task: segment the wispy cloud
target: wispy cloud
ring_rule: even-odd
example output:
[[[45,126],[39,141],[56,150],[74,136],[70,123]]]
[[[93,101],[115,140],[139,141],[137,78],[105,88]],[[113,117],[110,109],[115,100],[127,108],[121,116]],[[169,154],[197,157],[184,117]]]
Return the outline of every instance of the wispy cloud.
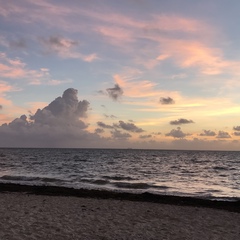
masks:
[[[112,77],[116,83],[121,86],[124,92],[124,98],[126,103],[128,99],[132,99],[127,102],[132,105],[139,104],[143,106],[148,106],[155,107],[159,108],[159,96],[171,96],[170,101],[172,103],[181,99],[183,99],[182,98],[181,94],[177,91],[170,91],[162,89],[161,88],[159,83],[148,80],[141,80],[137,73],[137,75],[131,73],[131,71],[128,73],[126,72],[122,74],[116,74]],[[161,101],[165,101],[164,102],[168,101],[167,97],[166,99]],[[162,105],[165,106],[170,104],[164,104]]]
[[[26,69],[26,64],[19,59],[14,59],[8,58],[6,54],[4,53],[0,53],[0,73],[2,78],[13,78],[13,79],[26,77],[32,75],[30,76],[36,75],[36,72],[31,70]]]
[[[41,38],[40,41],[43,45],[45,49],[45,54],[50,54],[54,53],[58,55],[59,57],[64,58],[82,59],[82,60],[87,62],[91,62],[97,59],[98,59],[97,54],[93,53],[93,54],[86,55],[79,52],[78,48],[80,44],[80,42],[75,40],[72,40],[68,38],[65,38],[57,36],[51,36],[48,38]]]
[[[156,90],[154,90],[154,89],[157,84],[147,80],[136,81],[132,80],[127,77],[121,76],[116,74],[114,77],[115,82],[120,85],[124,89],[124,93],[126,96],[138,98],[145,97],[156,96],[157,94]]]
[[[115,26],[97,26],[95,30],[98,34],[102,35],[110,44],[123,48],[125,48],[126,44],[131,43],[135,41],[135,38],[132,31],[131,30]]]
[[[81,32],[89,35],[104,36],[104,44],[108,43],[112,45],[124,48],[128,48],[129,51],[124,51],[135,55],[134,59],[143,64],[148,68],[154,68],[162,61],[169,59],[183,69],[190,68],[197,68],[201,74],[208,75],[213,75],[220,74],[224,71],[232,72],[232,69],[236,71],[240,61],[233,61],[225,59],[223,50],[212,44],[219,37],[217,29],[202,20],[171,14],[148,15],[148,19],[143,19],[131,17],[126,14],[119,13],[116,9],[104,8],[100,5],[100,11],[96,6],[89,9],[85,6],[80,8],[78,5],[74,7],[63,4],[54,4],[44,0],[37,1],[27,0],[28,5],[8,2],[4,2],[0,7],[2,16],[11,18],[17,22],[16,14],[21,16],[20,20],[27,24],[31,21],[34,23],[39,22],[53,28],[57,28],[69,32]],[[78,51],[74,51],[80,42],[63,37],[51,36],[48,38],[42,38],[42,41],[45,46],[47,51],[53,51],[63,58],[78,58],[91,63],[99,57],[96,53],[84,54]],[[25,44],[19,40],[15,45],[21,46]],[[140,42],[144,39],[144,45]],[[85,25],[81,24],[84,20]],[[138,51],[141,46],[141,52]],[[43,16],[42,12],[46,13]]]
[[[19,90],[17,89],[6,82],[4,81],[0,81],[0,94],[5,94],[3,93]]]
[[[68,80],[59,80],[53,79],[50,73],[50,70],[46,68],[42,68],[35,70],[30,69],[26,66],[28,65],[20,59],[18,58],[10,58],[4,53],[0,53],[0,74],[2,79],[11,79],[16,80],[14,79],[19,79],[24,83],[35,85],[39,85],[43,84],[50,85],[58,85],[71,82],[72,80],[66,79]]]

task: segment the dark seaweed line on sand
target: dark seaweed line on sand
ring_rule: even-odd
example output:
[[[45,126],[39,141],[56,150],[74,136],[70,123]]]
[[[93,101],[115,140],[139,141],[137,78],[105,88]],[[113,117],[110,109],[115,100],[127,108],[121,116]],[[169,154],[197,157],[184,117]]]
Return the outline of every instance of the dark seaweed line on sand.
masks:
[[[81,189],[77,189],[64,187],[50,186],[34,186],[17,184],[7,183],[0,183],[0,193],[9,192],[20,192],[37,195],[60,196],[70,196],[87,198],[106,199],[111,199],[124,200],[145,202],[149,202],[165,204],[169,204],[183,206],[203,207],[210,208],[225,210],[240,213],[240,200],[231,202],[227,201],[220,201],[203,199],[190,197],[186,197],[165,195],[157,195],[145,192],[146,193],[139,194],[109,191],[105,190]]]

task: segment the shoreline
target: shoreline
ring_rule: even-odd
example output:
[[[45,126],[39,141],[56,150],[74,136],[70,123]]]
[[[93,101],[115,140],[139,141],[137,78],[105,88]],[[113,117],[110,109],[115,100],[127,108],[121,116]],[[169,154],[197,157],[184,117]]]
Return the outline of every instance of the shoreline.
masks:
[[[203,208],[209,208],[223,210],[238,213],[240,213],[240,200],[232,201],[211,200],[199,198],[191,197],[187,197],[168,195],[161,195],[149,193],[147,192],[139,194],[130,193],[122,192],[118,192],[105,190],[85,189],[77,189],[64,187],[54,186],[44,186],[30,185],[26,185],[11,183],[0,183],[0,193],[25,193],[33,195],[52,196],[63,196],[84,198],[101,199],[107,199],[124,200],[136,202],[146,202],[164,204],[182,206],[187,206]]]

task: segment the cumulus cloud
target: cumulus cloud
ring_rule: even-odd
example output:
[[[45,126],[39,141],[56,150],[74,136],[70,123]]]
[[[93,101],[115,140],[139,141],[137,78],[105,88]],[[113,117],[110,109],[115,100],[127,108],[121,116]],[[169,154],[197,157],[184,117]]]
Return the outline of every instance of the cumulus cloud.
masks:
[[[183,138],[191,134],[187,134],[182,131],[180,127],[177,127],[177,129],[173,129],[168,133],[164,135],[166,136],[170,136],[176,138]]]
[[[107,129],[112,129],[115,128],[111,125],[106,124],[100,121],[98,121],[97,124],[99,127]]]
[[[200,134],[200,136],[216,136],[216,133],[214,131],[208,130],[203,130],[203,133]]]
[[[111,134],[114,139],[122,140],[126,140],[130,138],[132,136],[128,133],[124,133],[116,129],[113,131],[111,131]]]
[[[167,98],[161,97],[159,101],[161,104],[165,105],[174,104],[175,102],[172,98],[168,97]]]
[[[223,131],[219,131],[217,136],[215,137],[218,138],[231,138],[231,137],[228,132]]]
[[[124,129],[125,130],[131,132],[139,133],[144,132],[144,130],[136,126],[135,124],[131,123],[126,123],[123,121],[119,121],[119,123],[118,124],[114,124],[115,127]]]
[[[187,124],[194,123],[194,121],[181,118],[180,119],[172,121],[170,121],[171,126],[172,125],[176,125]]]
[[[233,130],[238,131],[240,131],[240,126],[237,126],[233,127]]]
[[[233,132],[233,135],[236,136],[240,136],[240,126],[235,126],[234,125],[233,130],[235,130],[235,132]]]
[[[114,84],[116,85],[112,88],[107,88],[106,90],[109,97],[115,101],[117,101],[123,94],[123,90],[118,84]]]
[[[31,120],[35,120],[35,123],[44,124],[55,124],[55,122],[64,122],[62,123],[71,122],[77,122],[79,118],[82,118],[87,116],[87,111],[89,106],[89,102],[85,100],[81,101],[78,102],[78,98],[77,95],[78,91],[76,89],[70,88],[65,91],[64,92],[62,96],[57,98],[53,101],[46,107],[41,110],[39,108],[35,114],[35,115],[31,116]],[[86,127],[81,120],[77,123],[82,127]]]
[[[240,136],[240,132],[238,131],[239,132],[234,132],[233,135],[238,136]]]
[[[89,108],[89,102],[85,100],[79,101],[77,95],[78,93],[76,89],[70,88],[63,92],[62,97],[58,97],[47,106],[42,109],[38,109],[35,114],[28,119],[26,115],[23,115],[15,119],[8,124],[6,123],[0,126],[0,140],[1,146],[16,147],[78,147],[89,146],[89,142],[101,142],[100,137],[97,133],[91,133],[86,130],[88,125],[82,120],[87,117],[87,113]]]
[[[25,115],[23,115],[19,118],[14,119],[12,122],[10,122],[8,126],[12,128],[13,129],[17,130],[23,127],[28,126],[29,126],[29,122],[27,120],[27,116]],[[4,126],[7,126],[5,123]]]

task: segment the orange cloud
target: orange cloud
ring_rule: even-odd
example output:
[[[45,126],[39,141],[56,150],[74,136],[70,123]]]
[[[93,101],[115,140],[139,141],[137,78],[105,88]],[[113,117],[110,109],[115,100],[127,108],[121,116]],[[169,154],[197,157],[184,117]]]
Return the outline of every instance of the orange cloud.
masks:
[[[136,98],[145,97],[156,96],[156,90],[155,92],[153,88],[158,84],[145,80],[137,81],[129,81],[129,79],[122,77],[121,76],[116,74],[114,77],[115,82],[121,86],[124,90],[124,95],[130,97],[138,97]]]
[[[0,110],[0,124],[2,124],[6,122],[10,122],[15,115],[16,114],[22,113],[23,109],[21,107],[21,109],[17,107],[13,106],[13,105],[12,101],[8,99],[6,95],[7,95],[8,92],[18,91],[21,90],[17,88],[10,85],[6,82],[2,81],[0,81],[0,103],[2,107]]]
[[[27,105],[28,111],[31,113],[35,113],[38,109],[42,109],[48,105],[50,103],[44,102],[28,102]]]
[[[148,80],[137,80],[133,78],[135,77],[130,77],[126,75],[123,75],[115,74],[113,78],[116,83],[122,88],[123,88],[124,94],[122,94],[126,97],[133,98],[152,98],[156,99],[157,104],[158,102],[160,97],[163,96],[171,96],[175,98],[173,99],[179,99],[180,97],[179,93],[175,91],[166,91],[157,89],[158,85],[158,84]],[[147,102],[151,105],[155,104],[152,101],[151,103]],[[136,104],[132,102],[131,104]]]

